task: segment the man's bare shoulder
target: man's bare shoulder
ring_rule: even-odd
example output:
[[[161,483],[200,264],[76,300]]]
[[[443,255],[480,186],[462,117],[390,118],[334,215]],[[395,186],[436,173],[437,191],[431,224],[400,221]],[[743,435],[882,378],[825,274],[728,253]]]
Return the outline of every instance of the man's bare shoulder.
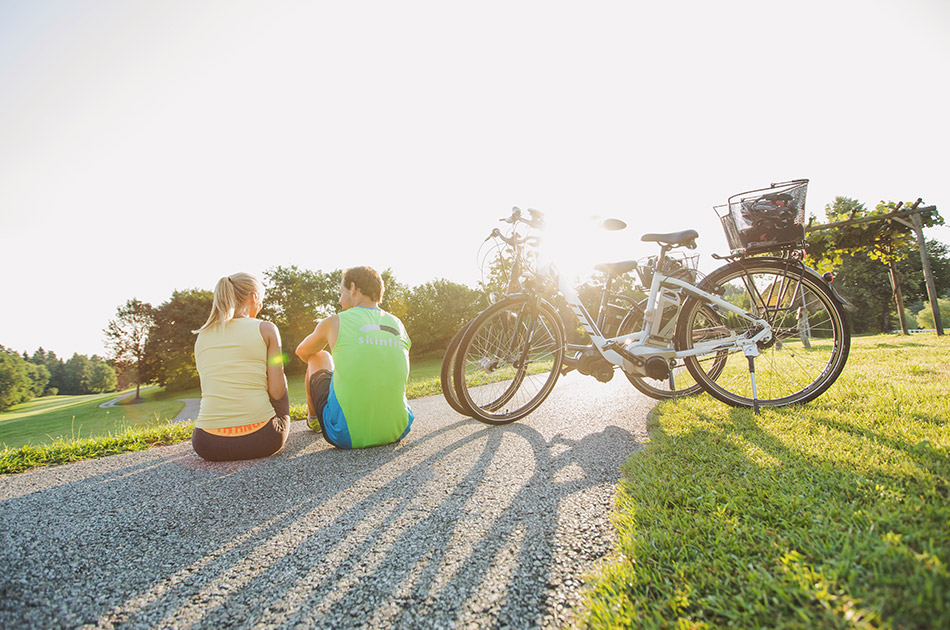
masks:
[[[331,315],[318,322],[317,327],[325,326],[329,326],[338,327],[340,320],[339,313],[335,313]]]

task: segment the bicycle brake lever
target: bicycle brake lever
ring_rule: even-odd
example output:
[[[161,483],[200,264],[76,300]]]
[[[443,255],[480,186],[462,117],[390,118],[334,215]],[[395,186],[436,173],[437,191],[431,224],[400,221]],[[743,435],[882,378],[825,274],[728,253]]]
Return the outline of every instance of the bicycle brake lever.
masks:
[[[521,210],[517,207],[513,207],[512,212],[510,216],[506,218],[499,219],[499,221],[507,223],[512,224],[516,222],[520,219],[521,215]]]

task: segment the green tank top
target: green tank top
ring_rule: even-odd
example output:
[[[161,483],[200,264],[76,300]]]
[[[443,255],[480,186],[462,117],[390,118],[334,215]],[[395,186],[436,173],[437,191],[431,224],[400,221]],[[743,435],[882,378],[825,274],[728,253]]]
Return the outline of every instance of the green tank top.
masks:
[[[324,412],[324,418],[329,438],[333,436],[343,448],[359,448],[395,442],[408,431],[412,418],[405,391],[409,368],[409,351],[411,342],[401,321],[396,317],[379,309],[354,307],[339,313],[340,327],[336,343],[332,352],[334,364],[330,398]]]

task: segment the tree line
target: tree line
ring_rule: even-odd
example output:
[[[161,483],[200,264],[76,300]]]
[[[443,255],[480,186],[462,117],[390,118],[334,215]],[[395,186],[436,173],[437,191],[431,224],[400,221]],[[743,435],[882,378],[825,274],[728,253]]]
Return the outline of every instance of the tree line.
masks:
[[[53,352],[47,352],[41,347],[31,355],[18,353],[0,345],[0,411],[40,396],[63,394],[76,395],[116,391],[118,384],[117,372],[110,362],[96,355],[89,357],[77,353],[65,362]]]
[[[200,385],[194,361],[195,331],[205,322],[212,306],[213,292],[201,289],[174,290],[170,298],[156,307],[135,298],[118,307],[115,316],[103,331],[110,354],[109,360],[78,355],[64,363],[53,353],[39,349],[31,356],[0,348],[0,410],[42,395],[95,393],[115,390],[118,385],[156,383],[172,391],[192,389]],[[381,307],[402,319],[412,340],[411,356],[418,358],[442,351],[458,329],[487,305],[485,293],[442,278],[411,288],[397,280],[390,269],[382,273],[386,289]],[[258,317],[274,322],[281,333],[286,372],[299,375],[305,371],[305,365],[293,356],[294,349],[313,329],[316,322],[340,310],[338,302],[342,270],[326,272],[279,266],[264,272],[265,305]]]
[[[199,383],[194,361],[195,331],[204,323],[211,308],[213,292],[201,289],[174,291],[168,300],[156,307],[134,299],[121,306],[105,332],[117,369],[132,382],[154,382],[168,389],[178,391],[197,387]],[[482,292],[444,279],[436,280],[411,288],[397,280],[390,269],[382,273],[386,289],[381,307],[402,319],[412,340],[411,355],[419,357],[441,352],[458,329],[487,305]],[[281,332],[285,369],[290,374],[304,373],[305,365],[293,356],[294,349],[314,328],[316,322],[340,310],[338,302],[343,270],[325,272],[302,269],[295,266],[278,266],[266,271],[262,279],[265,287],[264,306],[258,317],[273,322]]]

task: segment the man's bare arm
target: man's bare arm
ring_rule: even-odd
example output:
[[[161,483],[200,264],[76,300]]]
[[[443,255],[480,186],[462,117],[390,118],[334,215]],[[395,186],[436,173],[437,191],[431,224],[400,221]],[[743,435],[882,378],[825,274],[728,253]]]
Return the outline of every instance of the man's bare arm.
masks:
[[[339,330],[339,316],[333,315],[318,323],[313,332],[304,339],[297,347],[295,353],[302,360],[306,362],[313,356],[326,348],[332,350],[335,345]]]

